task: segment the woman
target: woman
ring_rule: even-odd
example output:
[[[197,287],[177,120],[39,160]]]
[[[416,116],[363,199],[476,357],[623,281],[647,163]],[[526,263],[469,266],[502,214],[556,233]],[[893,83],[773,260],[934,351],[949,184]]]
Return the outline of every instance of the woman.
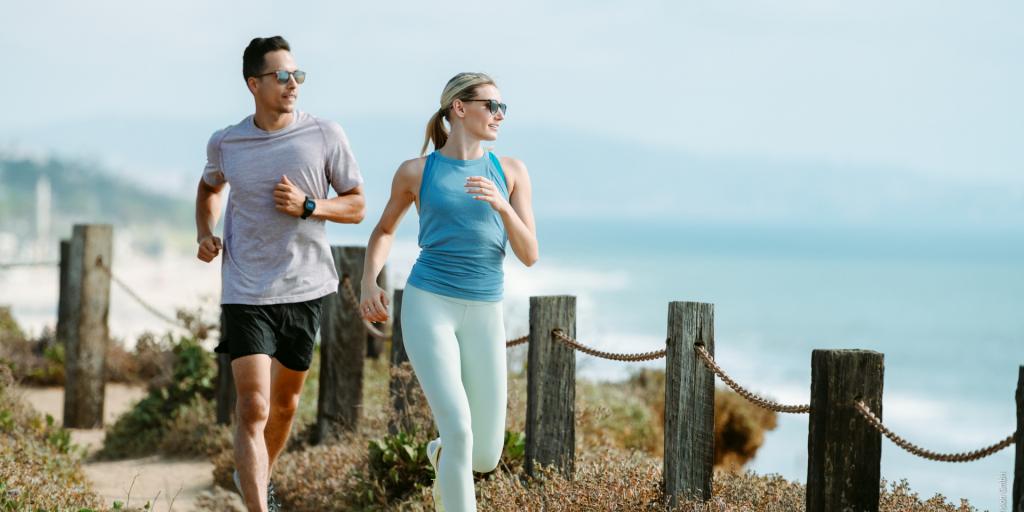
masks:
[[[428,444],[428,456],[435,470],[434,499],[436,509],[454,512],[476,511],[473,472],[491,472],[497,465],[503,448],[506,406],[506,374],[505,337],[502,313],[503,269],[506,241],[520,261],[529,267],[538,260],[538,246],[531,204],[531,188],[526,166],[518,159],[496,156],[480,147],[482,141],[495,141],[507,108],[494,81],[483,73],[459,73],[448,82],[441,95],[440,109],[429,120],[421,155],[425,155],[428,143],[433,143],[434,152],[402,163],[394,176],[390,198],[368,242],[360,302],[363,317],[376,323],[387,320],[388,299],[375,282],[390,250],[397,226],[411,204],[416,203],[420,221],[419,244],[422,250],[410,273],[403,297],[401,323],[406,351],[431,408],[440,436]]]

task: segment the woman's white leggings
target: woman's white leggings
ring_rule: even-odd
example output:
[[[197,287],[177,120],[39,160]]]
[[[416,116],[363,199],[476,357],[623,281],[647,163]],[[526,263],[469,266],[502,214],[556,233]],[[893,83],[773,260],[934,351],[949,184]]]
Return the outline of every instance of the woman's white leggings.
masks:
[[[505,335],[503,321],[502,303],[467,300],[443,296],[407,285],[404,292],[400,318],[406,351],[433,414],[440,435],[442,448],[437,476],[445,512],[462,512],[477,511],[472,471],[489,472],[496,468],[503,448],[506,415],[507,383]]]

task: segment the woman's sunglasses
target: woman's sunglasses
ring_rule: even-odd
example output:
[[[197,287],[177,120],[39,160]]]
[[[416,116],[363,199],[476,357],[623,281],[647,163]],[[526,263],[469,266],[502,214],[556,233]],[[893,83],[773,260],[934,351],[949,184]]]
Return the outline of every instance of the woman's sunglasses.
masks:
[[[500,103],[496,100],[490,99],[472,99],[468,100],[462,100],[466,102],[474,101],[487,102],[489,111],[493,115],[497,113],[499,108],[503,116],[506,115],[507,107],[506,103]]]
[[[288,83],[290,78],[293,77],[298,84],[302,84],[306,77],[306,72],[299,70],[292,71],[278,70],[279,71],[270,72],[259,75],[255,75],[255,77],[261,77],[270,75],[274,75],[278,83],[283,85]]]

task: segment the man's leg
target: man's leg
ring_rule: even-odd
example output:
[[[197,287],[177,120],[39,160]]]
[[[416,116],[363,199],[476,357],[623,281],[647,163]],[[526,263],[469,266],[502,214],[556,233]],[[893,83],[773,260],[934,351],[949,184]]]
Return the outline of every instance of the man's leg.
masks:
[[[235,460],[247,509],[251,512],[257,511],[263,512],[267,511],[268,454],[264,431],[267,425],[270,411],[271,371],[271,358],[264,354],[255,354],[236,358],[231,362],[237,395],[236,411],[237,417],[234,445]]]
[[[268,475],[272,474],[273,468],[278,456],[284,448],[287,442],[298,405],[301,393],[308,371],[296,371],[285,367],[274,358],[271,369],[270,406],[269,417],[264,432],[268,462]]]

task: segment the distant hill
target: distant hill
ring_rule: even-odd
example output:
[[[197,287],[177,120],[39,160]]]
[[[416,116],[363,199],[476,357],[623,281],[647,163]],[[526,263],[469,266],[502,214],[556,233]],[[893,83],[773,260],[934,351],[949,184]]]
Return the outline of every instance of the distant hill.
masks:
[[[147,190],[94,164],[77,162],[54,157],[43,159],[0,155],[0,231],[12,234],[22,240],[34,238],[36,233],[36,216],[37,184],[44,175],[50,182],[50,238],[67,238],[74,223],[109,223],[117,227],[130,229],[140,243],[149,245],[148,250],[160,250],[145,240],[173,233],[176,240],[193,229],[194,205],[189,201]]]

